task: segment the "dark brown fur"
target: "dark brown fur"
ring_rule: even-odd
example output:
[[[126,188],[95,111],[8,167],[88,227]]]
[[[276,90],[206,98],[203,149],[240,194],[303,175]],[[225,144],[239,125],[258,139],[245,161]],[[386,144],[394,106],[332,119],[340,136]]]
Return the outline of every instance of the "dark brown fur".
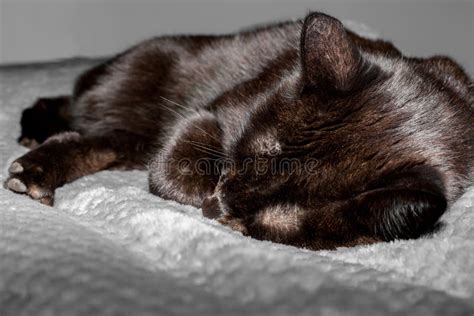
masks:
[[[14,162],[10,168],[10,177],[5,184],[10,189],[51,205],[56,188],[84,175],[110,168],[149,168],[150,191],[165,198],[202,208],[205,216],[218,219],[221,223],[252,237],[314,249],[325,249],[398,239],[415,238],[433,229],[441,215],[474,181],[474,99],[472,82],[459,66],[446,56],[425,59],[404,57],[390,42],[368,40],[344,29],[340,21],[320,13],[312,13],[303,21],[290,22],[225,36],[160,37],[143,43],[88,71],[77,80],[72,97],[41,99],[33,108],[25,111],[22,120],[22,143],[41,145]],[[32,125],[28,112],[48,113],[40,125]]]

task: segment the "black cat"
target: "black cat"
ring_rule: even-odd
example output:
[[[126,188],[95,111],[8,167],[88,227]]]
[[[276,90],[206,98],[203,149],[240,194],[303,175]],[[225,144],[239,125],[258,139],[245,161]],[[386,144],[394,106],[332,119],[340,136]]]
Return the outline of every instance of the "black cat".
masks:
[[[39,100],[32,108],[25,110],[22,120],[23,133],[20,142],[35,149],[13,162],[9,170],[10,176],[4,184],[12,191],[25,194],[43,203],[52,205],[56,188],[87,174],[110,168],[149,168],[149,186],[151,192],[162,197],[202,208],[204,214],[249,236],[314,249],[325,249],[404,238],[415,238],[431,230],[448,206],[474,182],[474,88],[469,78],[457,64],[447,57],[435,57],[426,59],[405,57],[389,42],[364,39],[345,29],[337,19],[320,13],[312,13],[305,20],[274,25],[232,35],[164,37],[149,40],[88,71],[77,80],[72,96]]]

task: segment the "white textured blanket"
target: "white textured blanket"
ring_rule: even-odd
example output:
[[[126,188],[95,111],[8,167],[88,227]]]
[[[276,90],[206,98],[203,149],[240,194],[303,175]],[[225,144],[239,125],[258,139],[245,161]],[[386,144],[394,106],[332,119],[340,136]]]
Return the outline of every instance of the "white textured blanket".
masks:
[[[148,193],[145,172],[105,171],[65,186],[57,191],[55,208],[51,208],[5,190],[0,189],[0,315],[92,315],[201,314],[208,315],[237,314],[260,315],[321,315],[415,314],[459,315],[474,314],[474,189],[470,190],[442,219],[445,225],[435,236],[418,240],[376,244],[370,246],[315,252],[250,239],[202,217],[199,210],[161,199]],[[74,77],[91,62],[77,60],[53,64],[0,68],[0,153],[1,181],[5,179],[9,163],[27,150],[15,143],[20,131],[19,122],[21,111],[38,97],[68,93]]]

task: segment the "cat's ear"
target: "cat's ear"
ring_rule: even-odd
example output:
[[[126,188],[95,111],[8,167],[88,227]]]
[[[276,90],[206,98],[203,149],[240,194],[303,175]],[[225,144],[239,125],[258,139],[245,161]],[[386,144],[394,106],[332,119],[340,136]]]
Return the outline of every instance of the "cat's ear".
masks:
[[[312,13],[305,19],[302,30],[301,39],[301,55],[304,80],[306,85],[322,89],[340,92],[346,92],[351,91],[361,78],[359,78],[360,74],[364,72],[364,61],[356,45],[354,44],[340,21],[327,15],[320,13]]]
[[[435,227],[435,225],[440,217],[446,209],[447,205],[446,200],[442,194],[416,189],[397,188],[395,187],[375,190],[367,192],[357,197],[355,205],[352,206],[354,212],[353,215],[356,223],[362,227],[369,235],[378,237],[386,241],[397,239],[405,239],[416,238],[428,232]]]
[[[464,96],[472,100],[473,93],[471,80],[464,70],[460,65],[450,58],[445,56],[436,56],[428,58],[412,58],[413,61],[424,71],[434,76],[444,84]]]

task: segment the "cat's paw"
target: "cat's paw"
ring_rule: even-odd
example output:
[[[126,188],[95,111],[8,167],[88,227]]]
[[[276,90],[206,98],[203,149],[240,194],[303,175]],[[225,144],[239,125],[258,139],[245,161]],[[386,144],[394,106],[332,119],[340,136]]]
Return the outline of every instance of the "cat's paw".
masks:
[[[45,205],[53,206],[54,201],[54,188],[49,183],[51,182],[49,178],[51,176],[46,173],[44,169],[39,163],[20,158],[13,162],[9,168],[9,178],[4,183],[5,188],[19,194],[25,194]]]
[[[228,214],[222,214],[217,220],[219,223],[241,233],[245,236],[248,236],[248,232],[247,228],[240,218],[236,218]]]
[[[34,139],[29,138],[22,136],[18,139],[19,144],[20,144],[30,149],[34,149],[38,147],[39,145],[39,143]]]
[[[221,131],[216,118],[210,113],[199,113],[184,120],[177,125],[179,129],[172,133],[170,138],[165,140],[162,148],[154,155],[149,165],[149,186],[150,192],[165,199],[170,199],[185,204],[201,207],[204,198],[212,194],[219,178],[220,166],[219,161],[226,156],[220,143]]]
[[[18,140],[20,144],[31,149],[38,147],[41,144],[49,137],[55,134],[60,133],[69,129],[67,118],[67,107],[70,102],[70,96],[58,96],[60,97],[44,98],[40,98],[30,107],[24,110],[20,121],[21,129],[21,135]]]

